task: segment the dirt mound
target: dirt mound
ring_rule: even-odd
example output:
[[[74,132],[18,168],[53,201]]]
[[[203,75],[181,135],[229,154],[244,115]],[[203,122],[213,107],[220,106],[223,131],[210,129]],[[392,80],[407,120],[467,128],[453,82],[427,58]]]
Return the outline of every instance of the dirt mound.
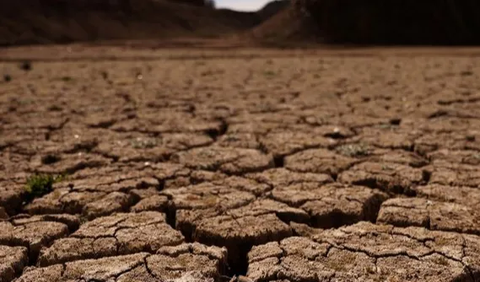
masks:
[[[119,39],[142,39],[184,37],[214,37],[227,33],[248,29],[260,23],[261,19],[257,13],[245,13],[226,10],[215,10],[208,7],[200,7],[188,4],[184,1],[146,0],[118,0],[114,1],[100,0],[93,1],[75,0],[28,0],[20,2],[4,1],[0,5],[0,45],[36,44],[41,43],[65,43],[77,41],[85,41]]]
[[[315,39],[318,32],[315,23],[300,10],[298,5],[291,4],[286,7],[261,24],[250,31],[245,33],[246,37],[249,37],[256,41],[269,42],[274,42],[278,43],[284,41],[303,41],[307,40],[310,41]]]
[[[383,44],[480,44],[480,18],[477,14],[480,6],[477,2],[470,0],[451,1],[447,0],[437,1],[390,1],[386,3],[376,0],[296,0],[291,6],[288,12],[273,18],[256,29],[253,34],[257,38],[272,36],[279,40],[286,39],[309,39],[313,37],[328,43]]]
[[[268,19],[277,14],[284,9],[289,6],[290,2],[289,0],[275,0],[273,1],[268,3],[261,9],[257,12],[263,21]]]

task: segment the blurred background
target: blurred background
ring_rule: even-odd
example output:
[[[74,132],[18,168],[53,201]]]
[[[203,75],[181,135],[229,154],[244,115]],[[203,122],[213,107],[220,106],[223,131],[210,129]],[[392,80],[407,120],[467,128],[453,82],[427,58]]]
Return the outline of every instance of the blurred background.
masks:
[[[392,0],[388,1],[372,0],[278,0],[274,1],[260,0],[25,0],[17,1],[5,0],[0,2],[0,45],[5,46],[33,44],[52,44],[76,42],[102,42],[116,40],[145,40],[162,42],[181,38],[193,40],[206,39],[226,42],[259,43],[283,43],[298,44],[309,43],[360,44],[384,44],[457,45],[474,45],[479,43],[480,20],[479,13],[480,3],[475,0]]]

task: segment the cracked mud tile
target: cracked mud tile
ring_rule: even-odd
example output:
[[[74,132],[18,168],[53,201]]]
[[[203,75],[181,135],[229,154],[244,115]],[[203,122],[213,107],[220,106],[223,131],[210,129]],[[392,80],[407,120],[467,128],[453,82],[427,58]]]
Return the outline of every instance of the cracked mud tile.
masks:
[[[247,205],[249,203],[255,200],[256,196],[247,191],[241,191],[225,185],[206,182],[206,183],[179,188],[169,189],[162,191],[162,194],[171,199],[171,203],[176,210],[180,210],[185,209],[190,210],[220,208],[227,210]]]
[[[310,238],[300,237],[290,237],[283,240],[253,247],[248,256],[249,263],[247,276],[254,281],[275,281],[279,279],[290,281],[416,281],[477,281],[480,277],[480,259],[478,251],[480,250],[480,237],[447,232],[431,231],[419,227],[400,228],[363,222],[354,225],[337,229],[319,230],[313,233]]]
[[[271,197],[278,201],[303,210],[309,214],[311,226],[323,228],[338,227],[343,225],[352,224],[364,220],[375,221],[379,209],[382,202],[388,198],[387,194],[370,188],[359,186],[353,186],[338,184],[331,184],[323,185],[315,183],[302,183],[274,188],[271,192]]]
[[[101,217],[83,224],[79,229],[68,237],[55,241],[50,247],[42,249],[38,261],[38,265],[45,266],[69,261],[120,255],[141,252],[154,252],[163,246],[176,245],[183,243],[183,236],[177,231],[171,228],[166,222],[164,214],[156,212],[142,212],[138,213],[122,213],[106,217]]]
[[[136,131],[146,133],[190,133],[213,132],[222,132],[223,123],[219,121],[212,121],[191,117],[193,115],[165,109],[161,111],[155,110],[145,110],[139,113],[135,119],[120,121],[111,126],[110,129],[119,132],[131,132]]]
[[[470,118],[450,116],[455,108],[457,111],[461,107],[436,107],[432,105],[428,106],[424,105],[424,109],[420,108],[416,115],[420,114],[428,118],[422,118],[414,115],[405,117],[399,127],[409,130],[414,128],[423,132],[436,133],[442,134],[447,133],[462,132],[471,130],[480,127],[480,121],[475,118]]]
[[[480,189],[471,187],[453,186],[434,184],[431,184],[423,186],[418,186],[414,188],[417,197],[425,198],[430,200],[451,203],[455,203],[467,206],[473,208],[477,207],[480,203]]]
[[[227,266],[227,250],[224,248],[203,245],[195,242],[195,243],[186,244],[170,247],[164,247],[159,249],[156,255],[150,256],[145,260],[153,276],[157,277],[161,281],[186,277],[190,274],[201,278],[201,281],[220,281],[221,275],[225,274]]]
[[[35,222],[49,221],[50,222],[57,222],[65,224],[69,228],[69,232],[73,232],[79,228],[80,224],[80,220],[77,215],[63,214],[56,214],[36,215],[20,214],[11,218],[11,222],[15,225],[22,225]]]
[[[478,103],[479,98],[477,93],[466,92],[467,95],[459,95],[451,89],[445,89],[438,94],[428,97],[438,104],[437,108],[444,108],[440,106],[449,106],[454,105],[454,108],[460,110],[464,110],[468,109],[472,112],[466,112],[461,114],[456,112],[453,108],[448,108],[448,115],[445,116],[453,117],[457,117],[459,115],[465,117],[476,117],[478,114],[478,110],[475,106],[476,101]],[[429,109],[430,111],[435,110],[434,106],[432,110],[432,106],[428,104],[424,106],[428,112]]]
[[[239,203],[239,197],[234,194],[227,195],[230,199],[225,204],[216,197],[205,195],[202,199],[207,200],[211,198],[209,206],[214,202],[221,203],[215,207],[203,209],[183,209],[177,210],[177,215],[176,226],[179,229],[193,240],[210,245],[223,246],[227,247],[229,254],[230,265],[236,269],[241,263],[242,258],[251,246],[281,239],[292,235],[292,228],[284,222],[287,221],[307,222],[309,217],[305,211],[296,208],[292,208],[285,204],[267,199],[261,199],[252,201],[253,197],[243,199],[244,203]],[[206,205],[205,201],[201,201],[202,205]],[[243,206],[235,207],[240,204]]]
[[[178,164],[158,163],[140,164],[116,167],[113,166],[96,170],[88,169],[78,172],[68,178],[68,180],[54,185],[54,191],[25,205],[24,210],[32,214],[57,213],[81,213],[85,216],[92,218],[120,211],[127,211],[131,205],[142,199],[139,194],[145,194],[140,190],[158,189],[171,186],[175,187],[182,186],[184,182],[196,181],[200,182],[215,177],[199,171],[193,172]]]
[[[320,106],[316,103],[312,104],[309,108],[301,111],[298,114],[305,123],[311,126],[318,127],[331,126],[330,122],[331,123],[335,124],[335,127],[343,128],[348,135],[353,135],[351,129],[347,127],[331,121],[335,118],[340,114],[347,112],[352,110],[344,103],[340,102],[327,106]]]
[[[20,215],[9,220],[9,221],[0,221],[0,230],[3,230],[0,234],[0,244],[12,246],[22,246],[27,248],[30,259],[34,262],[42,247],[50,245],[55,240],[67,236],[72,231],[78,227],[80,221],[75,216],[67,215],[50,215],[36,216]]]
[[[345,126],[353,129],[365,127],[376,126],[384,125],[389,123],[391,117],[378,117],[370,116],[366,114],[356,113],[347,113],[335,118],[334,123]]]
[[[258,141],[258,137],[264,135],[268,134],[270,132],[294,131],[307,132],[312,132],[314,129],[306,125],[298,124],[283,123],[279,123],[274,121],[264,122],[259,122],[257,123],[250,120],[243,123],[233,123],[229,122],[228,130],[225,135],[221,136],[220,140],[227,141],[221,137],[230,136],[237,137],[243,140],[251,140],[254,138]],[[320,133],[316,135],[322,135]]]
[[[250,111],[246,111],[227,119],[228,124],[233,125],[232,132],[249,132],[249,130],[239,130],[242,128],[246,129],[261,130],[264,134],[266,129],[268,132],[274,128],[285,128],[291,125],[295,125],[299,123],[300,119],[299,117],[290,111],[284,112],[275,112],[266,110],[266,112],[260,112],[254,113]],[[254,125],[258,125],[257,129]]]
[[[480,151],[480,132],[477,131],[472,133],[463,131],[459,131],[457,129],[452,132],[446,133],[432,133],[426,134],[415,140],[414,145],[414,150],[419,153],[423,155],[427,154],[434,151],[442,149],[455,150],[471,150]]]
[[[436,162],[443,161],[450,163],[470,165],[477,166],[475,165],[480,165],[480,152],[472,150],[453,150],[443,149],[441,150],[435,151],[428,154],[428,158],[434,163]]]
[[[3,129],[10,130],[17,130],[25,132],[25,131],[42,129],[53,130],[61,129],[68,120],[68,117],[63,116],[60,114],[54,114],[36,111],[32,110],[31,112],[20,115],[11,115],[10,118],[11,118],[10,123],[4,126]]]
[[[27,265],[28,261],[28,252],[27,248],[23,247],[13,247],[0,245],[0,281],[5,282],[9,282],[22,273],[23,268]]]
[[[162,134],[158,136],[153,136],[134,134],[120,134],[110,134],[102,138],[102,140],[94,150],[95,152],[123,162],[142,161],[149,161],[154,162],[167,160],[170,155],[179,151],[184,151],[191,148],[210,145],[213,141],[211,137],[202,134],[186,133]]]
[[[114,192],[127,192],[133,189],[136,189],[152,187],[158,187],[160,181],[155,174],[151,173],[150,169],[141,171],[139,166],[132,166],[132,167],[119,170],[108,171],[108,169],[103,172],[100,168],[97,175],[94,174],[95,169],[76,174],[70,176],[64,181],[54,185],[53,189],[60,188],[68,188],[74,191],[95,191],[107,193]],[[138,169],[138,171],[125,171],[129,169],[133,170]],[[163,173],[159,170],[159,175]]]
[[[245,148],[246,149],[256,149],[260,148],[260,144],[256,135],[256,134],[245,132],[247,133],[239,132],[227,132],[227,133],[219,137],[216,143],[217,146],[224,147]]]
[[[419,226],[434,230],[449,231],[463,233],[480,234],[480,214],[475,207],[471,207],[458,203],[450,203],[434,201],[420,198],[401,198],[388,200],[382,204],[378,217],[377,222],[381,223],[390,224],[403,227],[412,226]]]
[[[400,130],[389,124],[384,125],[385,128],[379,128],[379,126],[372,128],[363,128],[359,134],[351,139],[359,142],[380,148],[388,149],[392,149],[411,150],[414,144],[414,140],[419,136],[420,132],[412,131]]]
[[[184,244],[174,247],[166,247],[160,248],[156,254],[141,253],[97,259],[80,260],[72,262],[68,262],[62,265],[58,264],[42,268],[32,267],[26,269],[21,277],[15,281],[19,282],[48,282],[77,281],[128,282],[132,281],[157,282],[168,281],[185,277],[196,277],[208,282],[219,281],[221,276],[225,274],[226,263],[226,250],[221,248],[204,246],[198,243]]]
[[[394,163],[402,165],[410,166],[416,168],[422,167],[428,164],[428,161],[424,158],[415,153],[402,150],[393,150],[375,149],[367,158],[369,162],[388,163]]]
[[[273,154],[274,157],[282,157],[293,154],[297,152],[312,148],[327,148],[335,145],[337,141],[336,140],[311,133],[294,131],[286,131],[282,132],[271,132],[260,138],[260,142],[263,147],[269,153]]]
[[[212,171],[219,170],[228,174],[241,174],[260,171],[265,169],[273,167],[273,159],[271,155],[266,155],[256,150],[248,149],[228,148],[212,146],[211,147],[197,148],[183,152],[176,153],[172,156],[171,161],[182,164],[190,168],[202,170],[208,170]]]
[[[221,172],[217,171],[193,170],[185,169],[185,172],[177,173],[175,176],[165,180],[164,183],[164,189],[177,188],[183,187],[191,185],[195,185],[200,183],[207,182],[221,181],[229,177],[229,176]]]
[[[0,148],[0,168],[3,168],[0,172],[0,180],[12,180],[16,179],[21,178],[21,176],[25,171],[29,169],[28,163],[30,156],[22,155],[14,152],[9,148],[2,151]]]
[[[69,123],[68,125],[62,128],[62,130],[50,131],[43,135],[44,139],[33,142],[27,140],[16,144],[16,147],[21,151],[29,155],[35,155],[39,153],[47,155],[50,154],[73,154],[81,152],[89,152],[98,144],[98,136],[102,136],[104,130],[94,130],[85,128],[74,123]],[[44,138],[48,136],[48,141]]]
[[[263,183],[250,178],[237,176],[231,176],[220,180],[216,180],[209,182],[218,186],[224,186],[238,190],[248,192],[253,194],[257,196],[261,196],[266,194],[271,190],[271,186],[266,183]]]
[[[480,172],[477,165],[460,164],[456,163],[451,163],[447,161],[441,160],[435,160],[428,167],[424,168],[431,174],[429,183],[434,184],[457,186],[480,187]]]
[[[308,150],[302,151],[292,155],[285,157],[284,164],[285,168],[298,172],[321,173],[325,173],[334,176],[338,175],[342,171],[353,165],[357,160],[337,154],[335,152],[324,149],[310,149]]]
[[[145,188],[160,185],[159,181],[165,181],[178,177],[189,176],[191,170],[186,168],[182,165],[170,163],[142,162],[131,162],[129,163],[117,163],[104,167],[93,169],[86,169],[75,173],[69,176],[69,186],[78,187],[79,190],[93,190],[98,187],[108,192],[115,191],[127,191],[136,188]]]
[[[19,211],[22,205],[24,194],[25,196],[25,190],[24,185],[19,184],[12,181],[4,181],[0,180],[0,206],[7,214],[12,215]]]
[[[102,192],[72,191],[69,189],[57,189],[43,197],[36,199],[31,203],[26,205],[24,210],[31,214],[64,213],[75,214],[80,213],[85,217],[89,219],[93,219],[97,217],[107,215],[116,212],[127,211],[133,203],[133,195],[120,192],[114,192],[108,193]]]
[[[425,174],[421,169],[413,168],[409,166],[392,163],[385,163],[363,162],[352,167],[339,175],[338,180],[343,183],[367,186],[371,188],[376,188],[386,192],[397,193],[409,193],[413,186],[420,184],[424,181]]]
[[[66,152],[75,149],[71,144],[64,144],[47,140],[45,140],[52,132],[48,130],[45,131],[41,130],[32,130],[30,131],[23,131],[17,132],[11,136],[7,137],[10,144],[8,148],[9,148],[10,152],[21,155],[31,157],[39,154],[62,153],[68,153]]]
[[[270,190],[270,186],[253,180],[235,176],[224,179],[201,183],[196,185],[191,185],[179,188],[164,189],[160,194],[168,196],[172,203],[174,209],[193,209],[200,208],[200,209],[221,207],[226,209],[238,207],[246,204],[254,200],[256,195],[263,195]]]
[[[355,158],[361,161],[377,162],[382,163],[394,163],[416,167],[421,167],[425,166],[428,162],[426,159],[413,152],[403,150],[395,149],[386,149],[378,148],[361,142],[359,143],[349,143],[343,144],[335,148],[335,151],[344,156],[349,157]]]
[[[117,212],[127,211],[129,207],[133,205],[134,200],[132,195],[119,192],[113,192],[108,194],[100,199],[93,202],[88,203],[83,207],[82,212],[82,216],[90,220],[101,216],[105,216]]]
[[[35,172],[53,174],[63,174],[61,173],[72,174],[78,171],[87,168],[97,168],[107,166],[111,164],[111,160],[106,158],[99,155],[81,152],[73,154],[53,154],[37,155],[32,158],[30,165],[30,169]]]
[[[161,195],[159,190],[154,188],[147,189],[137,189],[130,191],[137,203],[129,209],[133,212],[152,211],[156,211],[163,212],[167,211],[168,203],[168,197],[164,195]]]
[[[92,219],[99,216],[106,215],[116,212],[127,211],[134,202],[138,199],[130,191],[137,189],[146,189],[150,187],[159,187],[160,183],[153,173],[139,171],[135,173],[119,171],[113,171],[106,175],[90,175],[91,171],[88,170],[71,176],[72,180],[65,181],[54,185],[54,191],[40,198],[35,199],[24,207],[24,210],[32,214],[57,213],[83,214],[87,218]],[[162,177],[162,172],[159,168],[158,177]]]
[[[246,178],[253,179],[260,183],[265,183],[273,188],[283,186],[291,185],[299,183],[309,183],[326,184],[334,181],[331,176],[327,174],[317,173],[301,173],[293,171],[283,168],[272,168],[259,173],[250,173],[245,175]]]

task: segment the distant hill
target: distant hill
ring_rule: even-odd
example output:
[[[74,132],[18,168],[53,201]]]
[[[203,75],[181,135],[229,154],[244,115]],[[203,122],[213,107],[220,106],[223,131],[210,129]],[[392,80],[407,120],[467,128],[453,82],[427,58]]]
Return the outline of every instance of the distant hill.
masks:
[[[248,13],[225,10],[216,10],[202,5],[198,0],[25,0],[11,1],[0,1],[0,45],[6,46],[10,45],[29,44],[64,43],[79,41],[88,41],[118,39],[156,39],[182,37],[216,37],[231,33],[247,30],[261,23],[263,18],[257,13]]]
[[[316,40],[325,43],[354,44],[395,44],[454,45],[480,44],[480,2],[472,0],[392,0],[388,1],[370,0],[293,0],[285,10],[266,21],[248,34],[259,40],[275,40],[280,42],[285,40],[302,41]]]
[[[261,9],[257,12],[261,19],[264,21],[268,19],[277,14],[283,10],[288,7],[291,1],[289,0],[275,0],[273,1],[268,3]]]
[[[286,42],[293,43],[301,41],[303,42],[307,41],[310,42],[315,41],[319,33],[315,22],[313,22],[311,18],[307,16],[298,4],[298,2],[282,1],[281,5],[284,6],[276,13],[274,13],[259,25],[243,33],[243,36],[251,40],[258,42],[284,43]],[[264,9],[268,7],[267,5]]]
[[[257,12],[239,12],[223,9],[213,9],[213,0],[2,0],[0,4],[0,46],[31,44],[65,43],[83,41],[132,40],[140,39],[155,40],[182,38],[241,38],[241,42],[289,42],[294,44],[302,42],[316,42],[340,44],[365,44],[384,45],[388,44],[459,45],[480,45],[480,2],[472,0],[392,0],[388,1],[372,0],[274,0]]]

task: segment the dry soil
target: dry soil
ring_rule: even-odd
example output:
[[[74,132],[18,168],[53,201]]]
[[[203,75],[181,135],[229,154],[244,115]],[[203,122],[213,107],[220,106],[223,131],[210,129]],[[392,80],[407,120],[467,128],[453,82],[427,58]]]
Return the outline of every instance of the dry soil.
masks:
[[[153,50],[79,46],[67,46],[3,49],[0,54],[0,282],[77,281],[227,281],[234,275],[243,275],[242,281],[270,282],[355,281],[480,281],[480,61],[476,50],[362,50],[352,51],[173,49]],[[25,189],[26,178],[35,173],[67,175],[50,193],[29,201]]]

